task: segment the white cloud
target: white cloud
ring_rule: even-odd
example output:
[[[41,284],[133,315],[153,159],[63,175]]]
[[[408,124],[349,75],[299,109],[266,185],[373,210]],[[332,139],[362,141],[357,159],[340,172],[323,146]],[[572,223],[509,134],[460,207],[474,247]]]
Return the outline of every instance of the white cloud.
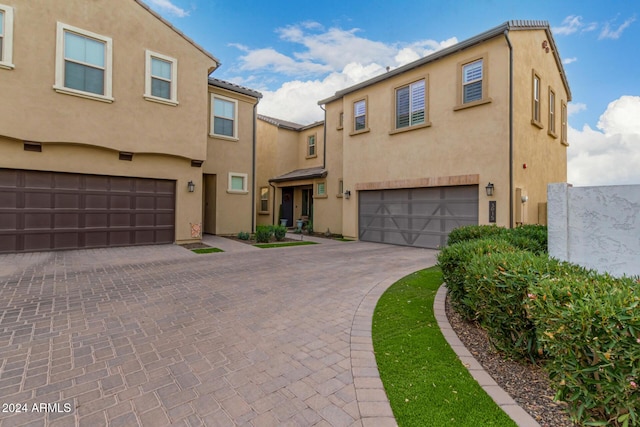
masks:
[[[170,1],[172,0],[147,0],[150,5],[157,7],[161,11],[181,18],[184,17],[189,16],[189,12],[177,6]]]
[[[640,96],[623,96],[608,105],[607,109],[601,116],[597,126],[599,130],[595,130],[586,125],[580,130],[569,127],[568,134],[570,145],[568,152],[568,181],[575,185],[603,185],[626,184],[640,184],[640,123],[637,119],[640,115]]]
[[[564,65],[570,64],[577,61],[577,57],[572,57],[570,58],[566,58],[562,61]]]
[[[635,16],[629,18],[616,29],[612,29],[610,22],[605,23],[604,27],[600,34],[598,38],[601,39],[617,39],[621,36],[623,31],[627,28],[636,20]]]
[[[586,104],[582,103],[580,103],[570,102],[567,107],[567,110],[568,116],[571,116],[587,109],[587,108]]]
[[[591,31],[598,27],[596,23],[590,23],[585,27],[582,16],[574,15],[569,15],[562,21],[562,25],[557,27],[552,27],[552,32],[557,35],[569,35],[574,33],[581,29],[584,31]]]

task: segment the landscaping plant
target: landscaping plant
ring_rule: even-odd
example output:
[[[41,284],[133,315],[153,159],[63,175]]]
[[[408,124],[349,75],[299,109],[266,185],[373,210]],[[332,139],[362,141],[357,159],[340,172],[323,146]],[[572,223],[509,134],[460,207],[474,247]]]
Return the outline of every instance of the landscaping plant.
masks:
[[[250,238],[250,233],[241,231],[241,232],[238,233],[237,238],[241,240],[249,240]]]
[[[286,236],[287,228],[284,226],[278,225],[276,225],[272,227],[273,233],[277,241],[282,241],[284,240]]]
[[[258,243],[269,243],[272,235],[273,234],[271,226],[267,226],[261,225],[256,227],[256,231],[255,236],[257,244]]]

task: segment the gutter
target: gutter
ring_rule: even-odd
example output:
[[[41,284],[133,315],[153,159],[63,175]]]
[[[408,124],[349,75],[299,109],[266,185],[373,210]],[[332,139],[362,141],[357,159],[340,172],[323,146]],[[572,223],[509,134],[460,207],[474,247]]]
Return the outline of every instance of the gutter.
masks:
[[[514,210],[514,198],[513,189],[514,185],[513,156],[513,48],[508,35],[509,31],[508,28],[503,32],[509,48],[509,228],[513,228]]]

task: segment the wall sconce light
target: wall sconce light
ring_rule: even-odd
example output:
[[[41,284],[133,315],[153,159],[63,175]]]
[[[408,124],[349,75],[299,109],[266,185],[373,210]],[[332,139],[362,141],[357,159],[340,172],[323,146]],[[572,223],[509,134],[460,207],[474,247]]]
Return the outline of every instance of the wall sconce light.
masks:
[[[351,195],[351,194],[350,190],[346,190],[344,193],[344,197],[347,199],[349,199]]]
[[[529,199],[527,195],[523,195],[522,197],[521,195],[521,199],[522,203],[526,203],[528,200]]]
[[[195,185],[193,181],[189,181],[187,185],[189,193],[190,192],[194,192],[195,188]]]
[[[494,184],[490,182],[489,182],[487,186],[485,187],[486,193],[486,195],[490,197],[493,196],[494,192]]]

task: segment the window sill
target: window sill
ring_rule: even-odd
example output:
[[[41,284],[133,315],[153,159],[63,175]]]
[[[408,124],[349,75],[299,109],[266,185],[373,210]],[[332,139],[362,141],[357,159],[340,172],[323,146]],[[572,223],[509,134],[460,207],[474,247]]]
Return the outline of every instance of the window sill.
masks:
[[[566,141],[561,141],[561,142],[563,145],[568,147],[570,144]]]
[[[431,127],[432,123],[430,122],[426,122],[421,124],[402,128],[400,128],[389,131],[389,135],[392,135],[396,134],[410,131],[424,128]]]
[[[338,130],[342,130],[345,128],[343,126],[339,126],[335,129]]]
[[[143,96],[145,100],[171,106],[177,106],[179,103],[176,101],[164,98],[157,97],[150,95],[145,94]]]
[[[316,199],[325,199],[329,197],[325,194],[323,195],[313,195],[313,198]]]
[[[337,196],[335,197],[339,198],[343,198],[343,194],[341,193],[335,195]]]
[[[480,100],[467,103],[458,105],[454,107],[454,111],[464,110],[465,109],[474,107],[490,103],[492,102],[492,98],[485,98]]]
[[[544,129],[544,125],[540,122],[533,119],[531,120],[531,124],[539,128],[540,129]]]
[[[558,138],[558,135],[554,132],[550,130],[548,130],[547,134],[553,138],[556,139]]]
[[[245,195],[249,193],[248,191],[244,190],[233,190],[227,189],[226,193],[227,192],[229,194],[234,194]]]
[[[79,97],[87,99],[95,100],[107,103],[111,103],[114,102],[114,98],[107,96],[89,93],[90,92],[85,92],[58,86],[53,86],[53,88],[56,92],[60,93]]]
[[[239,138],[235,137],[228,136],[224,135],[213,134],[209,134],[209,137],[219,139],[231,141],[239,141]]]
[[[313,154],[315,155],[308,155],[304,158],[307,159],[317,158],[317,154]]]
[[[370,130],[367,126],[367,128],[351,132],[350,133],[349,135],[352,136],[361,134],[370,132]]]
[[[11,63],[4,62],[0,62],[0,69],[4,69],[13,70],[15,67],[15,65]]]
[[[258,214],[261,215],[270,215],[270,212],[268,211],[258,211]]]

